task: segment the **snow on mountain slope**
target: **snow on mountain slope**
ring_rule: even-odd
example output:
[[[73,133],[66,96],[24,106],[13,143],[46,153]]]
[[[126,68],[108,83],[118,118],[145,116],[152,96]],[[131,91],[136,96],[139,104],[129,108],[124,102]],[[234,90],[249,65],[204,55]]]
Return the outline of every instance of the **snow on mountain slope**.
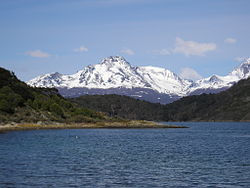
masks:
[[[120,57],[108,57],[110,58],[106,58],[99,64],[97,64],[93,66],[89,66],[84,69],[83,70],[78,78],[79,81],[80,82],[73,86],[69,83],[68,87],[76,87],[99,88],[106,89],[104,88],[109,88],[124,87],[128,88],[137,87],[149,87],[145,81],[137,74],[136,69],[137,68],[132,67],[124,58]]]
[[[250,75],[250,58],[245,60],[239,67],[235,68],[232,72],[225,76],[214,75],[210,77],[199,80],[195,82],[180,78],[178,75],[166,69],[162,68],[149,66],[135,67],[130,65],[123,57],[115,56],[107,57],[99,64],[88,66],[74,74],[70,75],[65,75],[57,73],[47,74],[34,78],[28,82],[29,85],[37,87],[53,87],[60,88],[65,94],[65,96],[73,96],[91,93],[99,94],[97,93],[112,93],[121,94],[126,93],[125,95],[131,96],[140,95],[141,99],[152,97],[157,95],[157,101],[162,99],[164,93],[170,100],[168,102],[174,99],[176,100],[181,97],[189,95],[205,93],[212,93],[224,90],[230,87],[235,83],[242,79],[248,78]],[[148,91],[152,89],[152,93]]]
[[[161,93],[172,94],[170,93],[175,93],[176,95],[183,96],[185,95],[188,88],[192,83],[193,82],[183,79],[182,80],[179,76],[172,72],[166,69],[162,68],[155,67],[149,66],[145,66],[143,67],[139,67],[137,68],[137,72],[142,76],[144,80],[152,86],[152,89],[156,90]]]
[[[61,87],[72,88],[79,87],[105,89],[122,87],[127,88],[144,88],[156,90],[160,93],[169,93],[180,95],[184,95],[185,91],[192,82],[182,79],[175,74],[168,70],[163,68],[151,67],[134,67],[129,64],[123,57],[116,56],[112,56],[104,59],[100,64],[85,67],[84,69],[72,75],[64,75],[57,73],[48,74],[34,78],[28,82],[29,85],[37,87]]]
[[[233,78],[237,80],[238,79],[247,79],[250,75],[250,58],[249,58],[245,60],[239,67],[235,69],[227,76],[230,76],[226,78],[228,79],[233,79]]]
[[[195,91],[196,90],[205,90],[205,89],[210,91],[212,89],[216,90],[217,89],[225,88],[225,89],[230,87],[235,83],[242,79],[245,79],[249,77],[250,75],[250,58],[248,58],[239,66],[236,68],[231,72],[228,75],[224,76],[213,75],[213,76],[207,78],[201,79],[195,82],[192,87],[191,86],[188,92],[189,93],[191,93]]]

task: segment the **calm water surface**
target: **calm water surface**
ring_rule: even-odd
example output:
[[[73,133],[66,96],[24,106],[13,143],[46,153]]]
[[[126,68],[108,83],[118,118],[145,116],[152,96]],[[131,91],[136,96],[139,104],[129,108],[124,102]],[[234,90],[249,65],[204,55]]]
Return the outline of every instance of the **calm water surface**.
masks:
[[[44,130],[11,132],[0,135],[0,187],[121,187],[200,187],[228,187],[232,188],[243,187],[250,187],[250,123],[172,123],[191,127],[188,129],[93,129],[71,130]]]

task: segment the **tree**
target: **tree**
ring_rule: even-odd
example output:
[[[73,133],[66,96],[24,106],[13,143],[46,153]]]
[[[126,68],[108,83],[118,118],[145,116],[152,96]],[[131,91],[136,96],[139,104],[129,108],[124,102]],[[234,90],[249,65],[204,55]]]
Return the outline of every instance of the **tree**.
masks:
[[[6,112],[9,113],[13,113],[14,109],[10,106],[6,99],[1,99],[0,102],[0,111]]]
[[[50,106],[50,111],[55,114],[61,117],[64,117],[64,113],[62,109],[58,104],[54,103]]]

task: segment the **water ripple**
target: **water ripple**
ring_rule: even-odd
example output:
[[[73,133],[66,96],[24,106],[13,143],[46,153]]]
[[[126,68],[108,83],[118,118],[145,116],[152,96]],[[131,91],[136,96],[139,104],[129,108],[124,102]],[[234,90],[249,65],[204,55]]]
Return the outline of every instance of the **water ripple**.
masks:
[[[250,150],[249,146],[250,142],[250,125],[246,123],[183,123],[191,128],[187,129],[149,129],[145,130],[127,129],[120,130],[116,129],[62,130],[44,130],[11,132],[0,135],[0,187],[174,187],[197,187],[201,188],[206,187],[226,187],[230,188],[245,187],[250,187]]]

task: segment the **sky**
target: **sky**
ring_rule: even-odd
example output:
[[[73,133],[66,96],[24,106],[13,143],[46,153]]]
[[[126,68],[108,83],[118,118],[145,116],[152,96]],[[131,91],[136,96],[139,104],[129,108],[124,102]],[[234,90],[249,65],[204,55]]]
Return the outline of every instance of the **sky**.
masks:
[[[185,78],[195,80],[213,75],[225,75],[237,67],[244,58],[250,57],[250,0],[245,0],[0,0],[0,66],[14,72],[22,81],[27,81],[39,75],[54,72],[59,72],[63,74],[72,74],[91,64],[99,64],[103,58],[116,55],[123,56],[132,66],[154,66],[166,68]]]

